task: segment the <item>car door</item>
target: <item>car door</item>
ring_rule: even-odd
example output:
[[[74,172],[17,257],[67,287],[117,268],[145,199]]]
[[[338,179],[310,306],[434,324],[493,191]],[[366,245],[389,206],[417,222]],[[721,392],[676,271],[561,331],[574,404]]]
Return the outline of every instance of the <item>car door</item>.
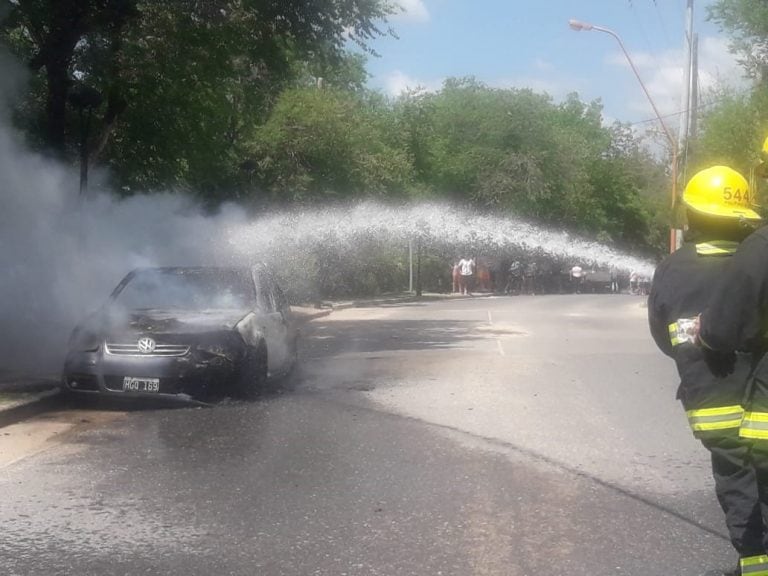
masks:
[[[292,312],[286,296],[278,283],[273,278],[273,291],[275,308],[282,316],[286,327],[287,333],[286,341],[288,353],[287,362],[293,362],[297,357],[297,347],[299,334],[298,327]]]
[[[256,275],[257,295],[257,301],[260,312],[260,323],[264,331],[267,343],[268,359],[268,367],[270,372],[278,372],[286,368],[291,354],[292,343],[289,338],[289,323],[283,311],[279,309],[279,301],[276,295],[276,286],[270,275],[264,270],[259,270]]]

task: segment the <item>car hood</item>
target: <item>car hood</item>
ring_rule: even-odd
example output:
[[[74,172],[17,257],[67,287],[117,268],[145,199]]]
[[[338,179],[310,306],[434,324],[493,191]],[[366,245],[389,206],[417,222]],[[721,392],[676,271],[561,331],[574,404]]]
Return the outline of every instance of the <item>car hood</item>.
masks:
[[[107,309],[99,315],[98,323],[100,327],[99,331],[107,335],[130,334],[189,334],[204,333],[225,330],[231,330],[251,311],[237,309],[193,311],[179,310],[131,310]]]

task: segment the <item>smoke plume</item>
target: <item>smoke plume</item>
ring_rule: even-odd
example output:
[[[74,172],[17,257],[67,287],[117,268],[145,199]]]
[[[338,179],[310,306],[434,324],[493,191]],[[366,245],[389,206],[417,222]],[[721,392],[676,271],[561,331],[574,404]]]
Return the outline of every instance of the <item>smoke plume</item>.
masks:
[[[235,264],[228,250],[216,241],[228,226],[243,225],[245,214],[234,206],[225,206],[215,216],[205,215],[199,207],[181,195],[165,194],[117,200],[107,193],[97,191],[86,201],[79,198],[79,176],[76,170],[30,151],[22,143],[22,137],[10,126],[9,113],[12,100],[25,79],[9,56],[0,54],[0,73],[5,81],[0,92],[0,280],[0,369],[54,374],[59,370],[69,332],[80,318],[100,305],[117,282],[130,270],[139,266],[202,264]],[[93,179],[95,190],[101,188],[104,177],[96,172]]]

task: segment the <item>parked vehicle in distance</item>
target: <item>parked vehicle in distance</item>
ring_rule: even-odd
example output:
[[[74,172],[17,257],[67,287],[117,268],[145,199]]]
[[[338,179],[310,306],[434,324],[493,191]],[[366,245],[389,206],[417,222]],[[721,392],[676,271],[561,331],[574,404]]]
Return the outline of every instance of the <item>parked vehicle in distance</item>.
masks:
[[[67,393],[131,397],[176,398],[209,401],[228,396],[246,398],[254,396],[269,377],[288,373],[296,359],[298,334],[289,306],[280,287],[264,266],[250,268],[185,267],[145,268],[132,271],[117,285],[105,305],[75,328],[71,335],[62,377],[62,387]]]
[[[611,277],[609,271],[601,270],[590,270],[585,275],[583,286],[583,292],[592,293],[607,294],[611,293]]]

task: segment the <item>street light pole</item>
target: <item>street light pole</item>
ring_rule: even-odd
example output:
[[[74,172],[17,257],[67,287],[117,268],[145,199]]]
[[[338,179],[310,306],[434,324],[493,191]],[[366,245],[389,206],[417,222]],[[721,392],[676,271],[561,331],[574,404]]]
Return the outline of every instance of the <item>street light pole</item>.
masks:
[[[653,110],[668,142],[672,153],[671,166],[672,178],[671,201],[672,218],[674,219],[674,211],[676,206],[677,196],[678,164],[678,145],[665,123],[625,46],[619,35],[610,29],[574,19],[570,19],[569,24],[570,28],[576,31],[590,31],[594,30],[608,34],[614,38],[618,43],[623,53],[645,94]],[[675,251],[678,247],[677,234],[675,227],[671,224],[670,229],[669,247],[670,253]]]
[[[411,237],[409,240],[409,293],[413,293],[413,240]]]

